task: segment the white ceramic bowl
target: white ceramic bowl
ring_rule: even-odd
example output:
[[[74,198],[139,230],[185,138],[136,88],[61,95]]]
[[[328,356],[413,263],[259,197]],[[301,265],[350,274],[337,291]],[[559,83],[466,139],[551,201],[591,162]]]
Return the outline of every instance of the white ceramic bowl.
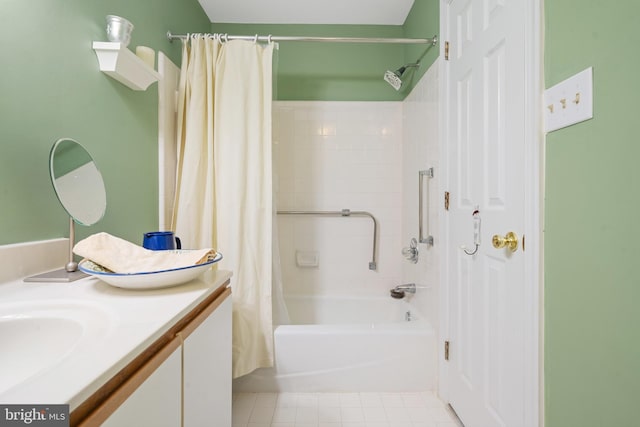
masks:
[[[222,259],[222,254],[217,253],[213,259],[202,264],[179,268],[152,272],[128,273],[114,273],[103,270],[104,268],[86,259],[79,263],[79,269],[83,272],[93,276],[113,286],[128,289],[156,289],[175,286],[188,282],[196,278],[210,268],[215,263]]]

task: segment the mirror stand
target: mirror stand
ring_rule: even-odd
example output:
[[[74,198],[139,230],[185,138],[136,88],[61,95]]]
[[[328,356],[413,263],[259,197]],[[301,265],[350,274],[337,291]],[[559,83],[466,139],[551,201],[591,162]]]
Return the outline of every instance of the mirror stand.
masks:
[[[45,282],[68,283],[90,276],[87,274],[78,270],[78,263],[74,261],[73,254],[73,249],[75,242],[75,222],[71,216],[69,218],[69,243],[68,262],[64,268],[59,269],[33,276],[25,278],[23,282]]]

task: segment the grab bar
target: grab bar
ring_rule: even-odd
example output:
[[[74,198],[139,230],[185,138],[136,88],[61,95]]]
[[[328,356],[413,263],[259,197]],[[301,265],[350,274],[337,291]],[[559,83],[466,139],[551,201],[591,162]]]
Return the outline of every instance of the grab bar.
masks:
[[[369,264],[369,270],[377,270],[377,264],[376,258],[377,250],[377,234],[378,224],[376,218],[371,213],[364,211],[352,211],[348,209],[343,209],[340,211],[277,211],[277,214],[282,215],[302,215],[325,216],[339,216],[343,217],[358,216],[365,216],[371,218],[373,222],[373,247],[372,260]]]
[[[419,214],[419,242],[428,244],[430,246],[434,246],[434,239],[432,235],[428,235],[424,238],[423,229],[423,197],[424,193],[423,186],[423,182],[425,177],[432,179],[434,176],[434,171],[433,167],[426,170],[419,171]],[[427,222],[427,234],[429,233],[428,226],[428,219]],[[428,192],[427,194],[427,201],[428,199]]]

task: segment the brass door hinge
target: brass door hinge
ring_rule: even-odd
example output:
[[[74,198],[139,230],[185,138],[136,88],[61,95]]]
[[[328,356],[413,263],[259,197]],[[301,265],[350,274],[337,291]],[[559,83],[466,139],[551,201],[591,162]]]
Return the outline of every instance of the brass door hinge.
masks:
[[[445,60],[449,60],[449,41],[445,41],[444,46],[445,56]]]
[[[447,191],[445,191],[444,196],[444,207],[447,212],[449,210],[450,198],[450,193]]]
[[[449,341],[445,341],[444,344],[444,357],[445,361],[448,361],[449,359]]]

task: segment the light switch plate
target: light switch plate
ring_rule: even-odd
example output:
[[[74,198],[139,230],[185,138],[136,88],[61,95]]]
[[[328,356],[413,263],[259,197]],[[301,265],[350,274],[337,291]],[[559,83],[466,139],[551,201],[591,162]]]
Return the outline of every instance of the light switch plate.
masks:
[[[583,71],[555,85],[544,92],[544,122],[545,132],[550,132],[559,129],[593,118],[593,68],[589,67]]]

